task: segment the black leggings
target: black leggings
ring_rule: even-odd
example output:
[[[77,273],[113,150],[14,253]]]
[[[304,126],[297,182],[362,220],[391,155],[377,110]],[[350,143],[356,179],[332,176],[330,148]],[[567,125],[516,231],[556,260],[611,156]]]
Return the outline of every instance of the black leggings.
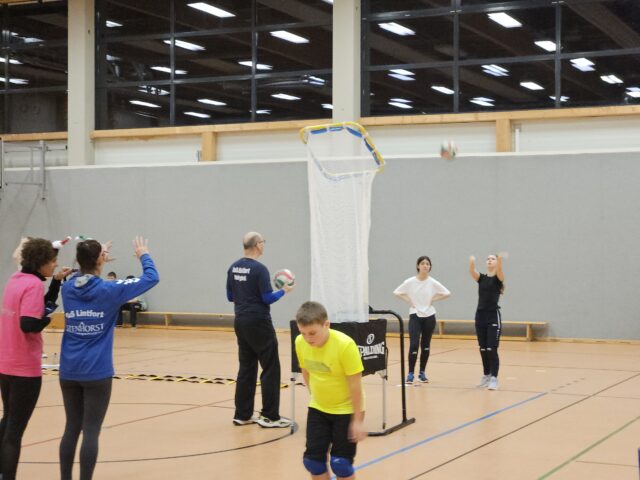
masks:
[[[429,356],[430,344],[436,323],[436,318],[434,314],[428,317],[419,317],[415,314],[411,314],[409,321],[409,334],[410,338],[409,355],[409,372],[413,374],[418,355],[418,347],[421,351],[420,360],[420,372],[425,371]]]
[[[60,379],[66,417],[66,424],[59,451],[60,462],[61,480],[71,480],[73,463],[77,444],[80,433],[84,433],[80,451],[80,480],[90,480],[93,475],[98,453],[98,441],[101,428],[110,401],[112,378],[101,380],[84,382]]]
[[[22,437],[35,407],[40,393],[42,382],[42,377],[23,377],[0,374],[0,384],[3,406],[3,416],[0,422],[0,468],[3,480],[11,480],[15,479],[20,454]]]
[[[501,334],[501,317],[500,310],[494,311],[477,310],[476,314],[475,323],[476,332],[480,349],[484,375],[498,376],[500,362],[498,352],[499,343]]]

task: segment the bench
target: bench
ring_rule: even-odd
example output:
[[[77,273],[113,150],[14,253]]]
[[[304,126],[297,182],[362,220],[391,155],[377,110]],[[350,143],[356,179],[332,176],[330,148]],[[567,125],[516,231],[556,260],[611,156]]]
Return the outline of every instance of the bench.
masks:
[[[187,312],[176,312],[154,311],[137,312],[138,317],[143,316],[161,316],[164,320],[164,326],[167,327],[171,326],[174,317],[187,317],[210,318],[217,320],[232,320],[235,318],[235,314],[213,313]]]
[[[517,339],[531,341],[534,339],[534,327],[545,328],[548,324],[548,322],[522,321],[502,321],[503,326],[526,326],[525,334],[525,338],[519,337],[502,337],[506,339]],[[437,319],[438,331],[438,335],[442,338],[446,338],[445,329],[445,324],[462,324],[475,325],[475,320],[457,320]]]

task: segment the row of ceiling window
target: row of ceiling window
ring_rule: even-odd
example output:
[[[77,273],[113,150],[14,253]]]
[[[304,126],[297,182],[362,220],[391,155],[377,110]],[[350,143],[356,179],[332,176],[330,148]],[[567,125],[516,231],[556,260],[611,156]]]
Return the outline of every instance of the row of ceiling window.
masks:
[[[399,3],[391,0],[362,0],[365,14],[363,24],[363,115],[380,115],[434,113],[457,111],[635,103],[640,95],[640,79],[636,73],[640,54],[640,2],[624,0],[577,1],[559,5],[551,1],[508,2],[499,12],[492,1],[402,0],[402,13],[390,13]],[[140,126],[330,116],[332,47],[331,0],[211,0],[207,2],[140,0],[123,1],[97,0],[96,5],[99,20],[97,70],[98,100],[107,104],[98,108],[99,128],[115,128],[138,117],[145,119]],[[4,93],[28,90],[46,96],[48,90],[66,90],[66,2],[51,2],[29,9],[29,15],[19,15],[11,8],[2,11],[11,34],[2,36]],[[12,102],[5,101],[3,109],[11,109]],[[451,14],[451,4],[460,10]]]

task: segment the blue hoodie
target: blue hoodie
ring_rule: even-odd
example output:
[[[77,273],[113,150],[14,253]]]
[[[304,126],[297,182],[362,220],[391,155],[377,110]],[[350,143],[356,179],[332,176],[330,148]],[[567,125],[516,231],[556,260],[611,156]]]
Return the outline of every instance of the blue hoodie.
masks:
[[[114,376],[113,357],[113,340],[115,323],[121,306],[129,300],[148,291],[159,282],[159,277],[153,261],[149,254],[143,254],[140,259],[143,269],[143,274],[140,278],[112,281],[106,281],[93,275],[76,274],[62,285],[62,296],[65,314],[65,328],[62,341],[60,364],[60,378],[65,380],[90,381],[108,378]]]

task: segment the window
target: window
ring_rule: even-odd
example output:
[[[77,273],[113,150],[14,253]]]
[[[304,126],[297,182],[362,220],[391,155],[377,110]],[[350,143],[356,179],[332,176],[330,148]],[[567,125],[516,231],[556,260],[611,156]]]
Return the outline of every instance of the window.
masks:
[[[633,0],[614,0],[557,2],[552,0],[516,0],[507,2],[482,0],[419,1],[363,0],[363,82],[362,115],[388,115],[543,108],[595,105],[620,105],[639,102],[640,96],[640,77],[635,74],[640,56],[640,2]],[[429,90],[437,82],[440,98]],[[389,103],[391,98],[404,100]]]
[[[322,104],[331,103],[332,29],[332,5],[322,0],[303,2],[284,2],[273,0],[213,0],[202,2],[179,0],[156,1],[152,0],[103,0],[97,4],[97,18],[105,18],[105,25],[99,25],[97,44],[97,128],[108,129],[124,124],[131,128],[153,125],[183,125],[270,120],[276,118],[298,119],[332,115]],[[152,107],[130,102],[141,95],[161,107]],[[301,100],[287,100],[271,95],[288,92]],[[120,26],[110,26],[106,21],[114,17]]]
[[[2,118],[2,132],[11,133],[32,133],[52,131],[65,131],[67,127],[67,6],[66,1],[56,1],[43,4],[5,5],[0,11],[1,20],[6,33],[0,41],[0,86]]]

